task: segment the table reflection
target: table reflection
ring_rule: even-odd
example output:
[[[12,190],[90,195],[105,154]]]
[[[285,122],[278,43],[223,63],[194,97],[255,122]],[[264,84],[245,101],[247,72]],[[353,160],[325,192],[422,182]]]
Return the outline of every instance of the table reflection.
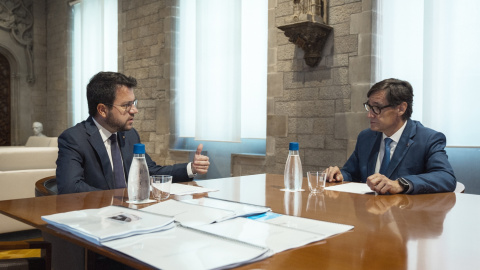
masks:
[[[301,216],[302,212],[302,192],[300,191],[294,192],[284,191],[284,210],[287,215],[297,216]]]
[[[325,195],[322,191],[321,193],[309,193],[306,208],[306,212],[309,213],[325,213],[326,211]]]

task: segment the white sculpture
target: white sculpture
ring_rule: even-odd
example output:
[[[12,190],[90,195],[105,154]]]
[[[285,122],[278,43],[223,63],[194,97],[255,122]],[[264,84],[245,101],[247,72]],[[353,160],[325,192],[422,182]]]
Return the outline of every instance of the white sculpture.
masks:
[[[32,126],[33,130],[34,136],[45,137],[47,136],[42,133],[43,131],[43,124],[39,122],[34,122]]]

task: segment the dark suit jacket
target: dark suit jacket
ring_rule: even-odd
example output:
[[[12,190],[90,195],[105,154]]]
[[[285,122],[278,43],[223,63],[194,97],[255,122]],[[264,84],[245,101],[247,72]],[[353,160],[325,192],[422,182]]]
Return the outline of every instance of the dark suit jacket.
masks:
[[[79,123],[75,126],[68,129],[61,134],[58,139],[58,144],[59,150],[57,162],[56,176],[59,194],[83,192],[97,190],[115,189],[114,177],[109,157],[99,131],[92,118],[90,117],[85,121]],[[117,133],[118,138],[118,142],[122,155],[127,183],[130,166],[133,158],[133,145],[140,142],[139,136],[136,130],[132,128],[131,130]],[[146,154],[145,156],[150,175],[173,175],[173,182],[190,181],[186,167],[187,163],[177,164],[170,166],[159,166]]]
[[[425,127],[419,121],[408,120],[406,126],[386,171],[385,176],[393,180],[403,177],[409,180],[413,185],[413,189],[412,194],[447,192],[454,191],[456,184],[454,173],[444,149],[446,145],[446,137],[441,133]],[[382,136],[382,132],[375,132],[370,129],[366,129],[359,134],[354,152],[352,154],[341,170],[343,176],[345,181],[366,182],[366,178],[374,173]]]

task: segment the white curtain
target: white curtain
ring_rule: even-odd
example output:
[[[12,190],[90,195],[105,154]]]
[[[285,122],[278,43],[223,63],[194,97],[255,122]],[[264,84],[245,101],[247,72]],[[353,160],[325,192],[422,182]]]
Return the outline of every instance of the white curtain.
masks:
[[[266,90],[267,58],[267,24],[268,12],[267,0],[204,0],[200,1],[190,0],[180,0],[180,16],[177,29],[175,66],[175,120],[178,137],[193,137],[197,140],[232,142],[240,142],[242,138],[264,139],[266,135]]]
[[[72,102],[73,112],[72,116],[74,124],[80,122],[88,117],[88,106],[86,98],[86,87],[92,76],[101,71],[117,71],[118,67],[117,61],[118,55],[118,7],[117,0],[83,0],[73,6],[73,16],[74,20],[73,31],[73,67],[72,71],[73,87]]]
[[[447,146],[480,146],[480,127],[478,120],[480,109],[478,103],[480,92],[477,88],[477,77],[480,72],[480,51],[478,45],[480,38],[478,27],[480,23],[480,1],[474,0],[379,0],[378,5],[378,35],[377,42],[378,66],[376,81],[392,77],[406,80],[413,84],[414,94],[413,119],[422,121],[424,125],[444,133],[447,137]]]

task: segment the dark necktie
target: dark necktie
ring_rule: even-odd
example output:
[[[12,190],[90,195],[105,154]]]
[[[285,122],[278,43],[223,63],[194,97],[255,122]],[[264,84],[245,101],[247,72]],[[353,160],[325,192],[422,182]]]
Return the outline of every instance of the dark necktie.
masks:
[[[125,188],[126,184],[122,161],[120,151],[117,142],[117,138],[116,134],[112,134],[109,139],[110,139],[111,143],[111,152],[113,165],[113,169],[115,180],[115,188]]]
[[[390,145],[393,140],[389,138],[386,138],[384,139],[385,143],[385,151],[381,165],[379,173],[385,175],[387,169],[390,161],[390,153],[391,149]]]

